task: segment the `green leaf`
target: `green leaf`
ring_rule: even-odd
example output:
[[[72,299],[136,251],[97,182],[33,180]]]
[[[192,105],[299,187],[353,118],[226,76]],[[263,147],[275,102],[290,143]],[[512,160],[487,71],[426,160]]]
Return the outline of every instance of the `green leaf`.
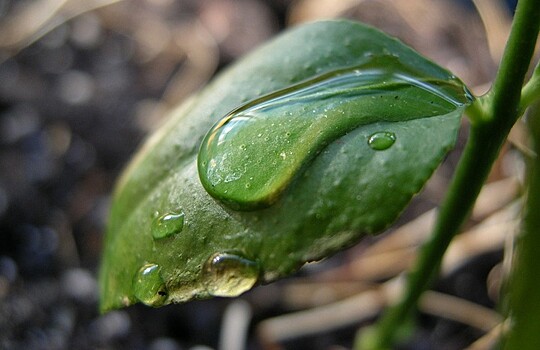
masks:
[[[420,189],[454,143],[463,110],[472,98],[460,80],[401,43],[370,27],[347,21],[330,21],[310,24],[292,29],[258,49],[225,71],[198,95],[172,113],[167,123],[150,138],[120,179],[114,195],[100,277],[102,311],[139,302],[154,306],[214,296],[237,296],[257,284],[269,282],[292,273],[307,262],[321,259],[356,242],[365,235],[379,232],[391,223]]]

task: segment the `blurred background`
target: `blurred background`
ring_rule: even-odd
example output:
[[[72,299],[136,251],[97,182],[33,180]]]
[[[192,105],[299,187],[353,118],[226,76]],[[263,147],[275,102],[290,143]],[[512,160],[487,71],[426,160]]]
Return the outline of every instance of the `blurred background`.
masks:
[[[399,38],[460,77],[477,95],[486,92],[492,79],[508,33],[514,3],[491,0],[464,1],[396,0],[199,0],[0,0],[0,349],[112,349],[193,350],[216,349],[350,349],[357,327],[372,322],[399,282],[399,275],[413,260],[416,248],[427,236],[434,208],[442,197],[466,136],[465,127],[457,147],[391,231],[323,262],[305,267],[296,277],[254,290],[237,299],[216,299],[154,309],[139,305],[100,316],[97,310],[97,274],[111,194],[115,180],[142,141],[166,118],[167,111],[204,86],[220,69],[288,27],[323,18],[350,18],[369,23]],[[518,192],[524,134],[518,126],[490,178],[491,186],[487,188],[459,244],[445,263],[444,275],[430,295],[423,299],[417,325],[411,328],[412,337],[402,349],[463,349],[475,342],[478,350],[490,342],[501,320],[495,309],[501,279],[504,239],[516,229],[513,201]]]

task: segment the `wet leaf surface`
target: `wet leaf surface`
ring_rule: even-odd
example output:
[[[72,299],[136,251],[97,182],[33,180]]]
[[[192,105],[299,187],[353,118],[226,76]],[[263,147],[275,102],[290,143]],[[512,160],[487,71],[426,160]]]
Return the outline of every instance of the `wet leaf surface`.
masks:
[[[462,83],[452,75],[397,41],[372,28],[348,21],[331,21],[306,25],[289,31],[244,58],[223,73],[198,95],[172,113],[169,121],[147,142],[119,181],[112,208],[100,278],[102,311],[141,302],[154,306],[214,296],[236,296],[258,283],[266,283],[290,274],[307,262],[321,259],[356,242],[365,235],[379,232],[393,222],[414,194],[418,192],[455,141],[461,114],[471,97]],[[155,222],[166,219],[164,225]]]

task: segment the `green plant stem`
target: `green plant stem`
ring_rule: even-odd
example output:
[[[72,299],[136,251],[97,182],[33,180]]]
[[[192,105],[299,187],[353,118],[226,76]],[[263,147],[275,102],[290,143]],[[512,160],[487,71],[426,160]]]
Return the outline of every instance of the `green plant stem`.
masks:
[[[520,0],[518,4],[511,32],[499,70],[490,93],[477,101],[483,110],[483,118],[474,120],[471,127],[470,136],[445,199],[442,204],[431,238],[422,248],[415,265],[409,275],[403,296],[397,304],[389,308],[372,330],[364,336],[360,333],[355,346],[358,350],[377,349],[389,349],[395,341],[400,327],[415,309],[418,299],[438,274],[443,255],[451,241],[469,214],[485,180],[511,128],[520,115],[520,98],[521,88],[533,53],[540,24],[540,2],[536,0]]]
[[[540,200],[540,144],[540,100],[529,109],[529,128],[531,132],[533,147],[537,155],[528,160],[528,191],[524,217],[523,230],[517,241],[515,256],[515,262],[513,266],[508,288],[508,302],[510,322],[510,329],[505,340],[503,348],[507,350],[517,350],[540,349],[540,315],[538,311],[540,307],[540,280],[538,276],[538,258],[540,250]]]
[[[540,60],[536,66],[532,76],[528,83],[523,87],[521,95],[520,109],[522,112],[530,105],[536,101],[540,99]]]

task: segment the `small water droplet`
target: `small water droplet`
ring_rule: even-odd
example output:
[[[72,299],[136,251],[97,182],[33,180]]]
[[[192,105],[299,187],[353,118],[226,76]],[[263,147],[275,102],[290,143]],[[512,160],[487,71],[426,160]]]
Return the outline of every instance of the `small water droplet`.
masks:
[[[163,305],[167,298],[168,293],[160,272],[160,267],[156,264],[149,263],[142,266],[135,275],[133,283],[134,294],[136,298],[146,305],[157,307]]]
[[[154,239],[159,239],[167,237],[179,233],[183,230],[185,214],[181,211],[177,212],[170,212],[160,216],[156,216],[152,223],[151,233]]]
[[[259,267],[257,263],[253,261],[236,254],[228,253],[216,253],[209,258],[205,264],[202,272],[203,278],[203,282],[209,294],[214,296],[231,297],[237,296],[247,291],[253,287],[259,278]]]
[[[393,145],[396,140],[396,137],[394,133],[386,131],[381,132],[377,132],[368,137],[368,144],[372,149],[377,150],[385,150],[389,148]]]

